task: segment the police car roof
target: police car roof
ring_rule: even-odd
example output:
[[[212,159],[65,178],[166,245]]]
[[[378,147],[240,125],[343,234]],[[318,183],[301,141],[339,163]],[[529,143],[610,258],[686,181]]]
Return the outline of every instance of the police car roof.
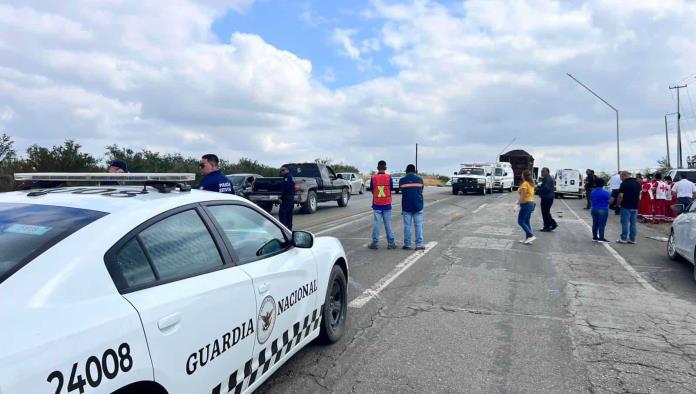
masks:
[[[153,211],[160,211],[164,208],[168,208],[199,202],[222,200],[243,201],[242,198],[229,194],[197,190],[183,192],[176,190],[166,193],[161,193],[151,187],[147,187],[147,194],[137,194],[143,190],[142,186],[78,186],[74,187],[63,187],[51,189],[41,189],[49,193],[34,196],[30,196],[30,192],[35,190],[0,193],[0,203],[34,204],[59,206],[100,211],[110,213],[141,208],[147,209],[151,207]]]

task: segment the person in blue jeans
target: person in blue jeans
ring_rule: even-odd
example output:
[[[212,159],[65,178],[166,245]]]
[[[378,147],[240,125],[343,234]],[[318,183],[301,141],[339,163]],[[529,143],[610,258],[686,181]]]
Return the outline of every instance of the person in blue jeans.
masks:
[[[416,170],[415,165],[409,164],[406,169],[407,175],[399,180],[399,188],[402,193],[402,211],[404,227],[404,244],[402,248],[406,250],[411,250],[411,225],[414,224],[415,228],[415,250],[424,250],[423,241],[423,194],[424,184],[423,179],[416,175]]]
[[[638,180],[630,175],[627,171],[622,171],[621,176],[622,182],[619,190],[618,203],[621,209],[620,215],[622,230],[620,237],[616,242],[622,244],[635,244],[637,235],[637,216],[639,200],[642,187]]]
[[[373,197],[373,202],[372,206],[374,218],[372,236],[372,241],[367,247],[371,249],[378,249],[378,244],[381,226],[384,225],[388,243],[387,249],[396,249],[395,239],[391,225],[392,211],[392,202],[391,191],[394,190],[392,177],[386,173],[387,166],[385,161],[381,160],[378,163],[378,173],[371,177],[371,186]]]
[[[605,230],[607,222],[609,209],[609,205],[611,198],[611,194],[603,188],[605,184],[604,180],[601,178],[596,178],[596,186],[591,195],[591,214],[593,222],[592,227],[593,241],[597,242],[610,243],[605,237]]]
[[[518,223],[525,233],[525,239],[520,241],[522,244],[531,245],[536,238],[532,233],[531,224],[531,216],[535,208],[535,204],[534,200],[535,196],[535,190],[534,181],[531,173],[528,169],[522,172],[523,183],[518,188],[519,197],[518,202],[519,206]]]

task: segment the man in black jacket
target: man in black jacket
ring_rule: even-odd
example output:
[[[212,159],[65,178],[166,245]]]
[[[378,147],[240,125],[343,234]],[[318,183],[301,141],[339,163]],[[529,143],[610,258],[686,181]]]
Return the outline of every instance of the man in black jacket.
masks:
[[[543,228],[539,231],[546,232],[554,231],[559,226],[552,217],[550,211],[554,201],[555,193],[555,187],[553,178],[550,176],[550,172],[548,168],[544,167],[541,172],[542,177],[542,181],[541,185],[538,189],[538,193],[541,199],[541,209],[543,221]]]
[[[587,203],[585,209],[591,209],[591,195],[592,191],[596,188],[596,176],[594,171],[588,168],[586,171],[585,185],[586,193],[586,197]]]

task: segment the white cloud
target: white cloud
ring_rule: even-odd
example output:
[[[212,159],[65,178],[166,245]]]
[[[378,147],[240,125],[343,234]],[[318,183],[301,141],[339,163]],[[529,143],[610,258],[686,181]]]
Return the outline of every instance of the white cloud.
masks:
[[[571,71],[621,110],[622,160],[630,169],[653,165],[664,153],[663,114],[675,108],[666,87],[682,76],[693,74],[696,55],[695,3],[682,0],[648,1],[597,0],[579,3],[550,0],[471,0],[455,4],[425,0],[397,2],[376,0],[362,13],[371,26],[345,26],[333,30],[329,38],[361,71],[377,71],[380,76],[352,85],[329,90],[323,83],[336,83],[332,65],[315,70],[310,62],[251,33],[235,33],[221,40],[210,31],[214,21],[229,11],[245,13],[253,1],[131,0],[48,2],[37,0],[11,0],[0,6],[0,119],[5,130],[16,138],[20,149],[32,143],[53,145],[73,137],[97,155],[110,143],[192,154],[215,152],[232,159],[244,155],[276,164],[325,156],[354,163],[366,170],[383,157],[396,169],[412,160],[414,143],[421,143],[421,168],[447,173],[462,160],[491,160],[512,137],[518,137],[514,147],[531,151],[538,159],[559,166],[584,168],[588,161],[600,170],[614,168],[614,113],[564,75]],[[336,24],[307,8],[306,23]],[[384,64],[373,60],[387,57],[392,76],[381,73]],[[689,141],[696,135],[690,123],[683,122]]]

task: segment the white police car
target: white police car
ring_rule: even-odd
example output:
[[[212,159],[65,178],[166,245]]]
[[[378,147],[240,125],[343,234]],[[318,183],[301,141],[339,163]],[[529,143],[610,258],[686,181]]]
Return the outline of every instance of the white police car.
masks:
[[[240,393],[254,390],[297,351],[317,337],[326,342],[335,342],[343,335],[347,309],[347,261],[340,241],[327,237],[316,238],[304,231],[291,232],[255,205],[233,195],[194,190],[177,182],[193,180],[193,174],[16,174],[17,180],[40,181],[68,180],[129,181],[147,181],[148,186],[61,187],[0,194],[0,394],[29,393]]]

